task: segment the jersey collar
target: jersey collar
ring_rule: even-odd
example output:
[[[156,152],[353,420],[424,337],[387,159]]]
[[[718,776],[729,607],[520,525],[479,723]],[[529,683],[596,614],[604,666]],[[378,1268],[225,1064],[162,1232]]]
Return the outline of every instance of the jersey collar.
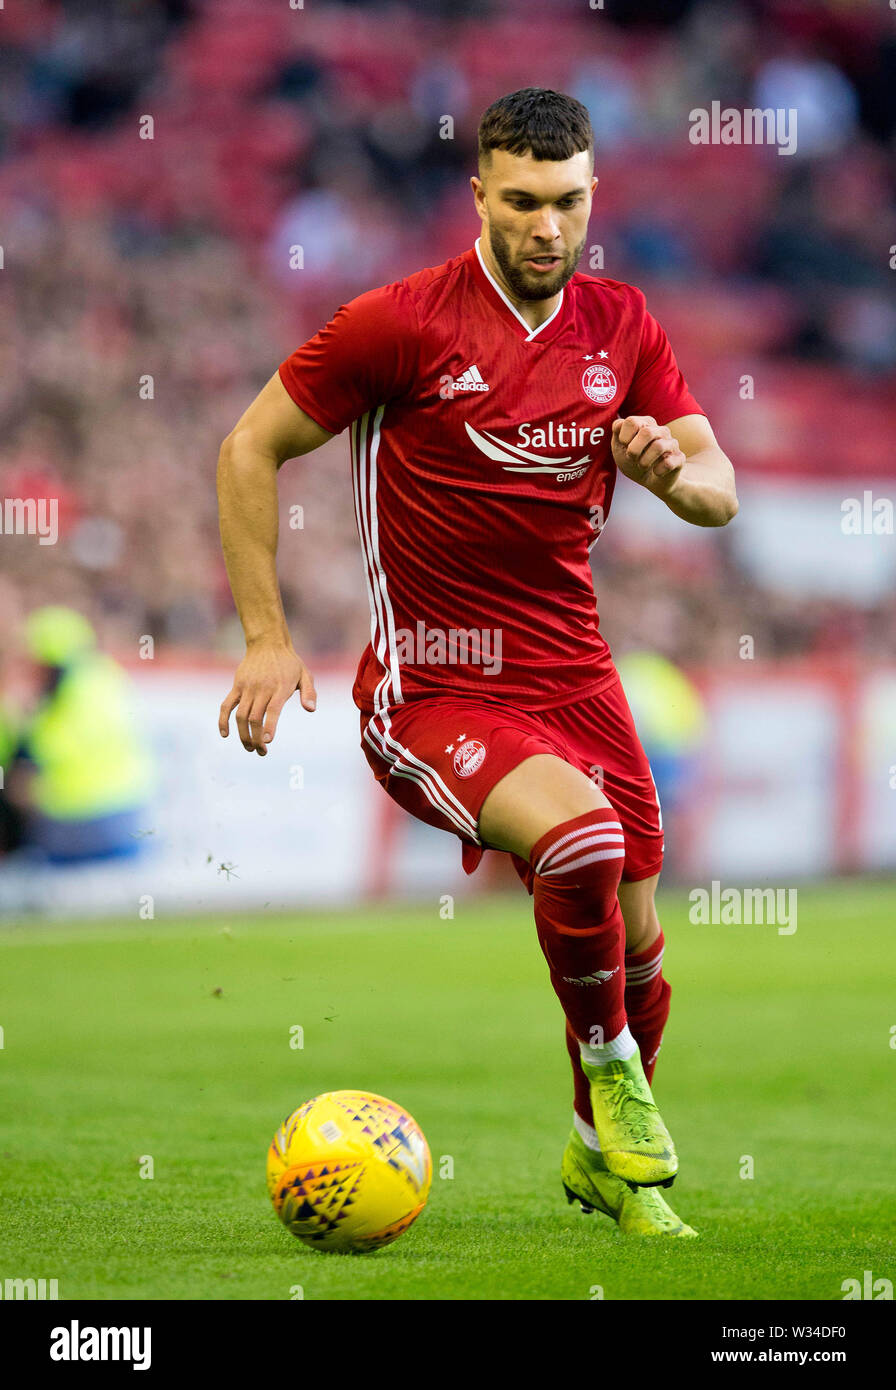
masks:
[[[533,330],[499,286],[485,265],[480,246],[481,237],[476,239],[474,246],[475,255],[471,263],[478,283],[488,299],[498,308],[504,318],[504,310],[512,321],[512,325],[523,340],[528,342],[552,337],[557,325],[557,320],[565,303],[565,287],[561,290],[559,302],[553,313],[544,322]]]

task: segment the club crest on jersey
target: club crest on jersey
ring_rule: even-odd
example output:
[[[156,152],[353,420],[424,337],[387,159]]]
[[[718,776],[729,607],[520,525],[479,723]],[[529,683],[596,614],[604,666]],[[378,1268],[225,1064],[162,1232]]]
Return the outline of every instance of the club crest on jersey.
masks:
[[[485,760],[486,750],[484,744],[475,739],[468,739],[458,747],[454,754],[453,761],[453,766],[455,774],[460,777],[469,777],[479,770]]]
[[[585,395],[591,400],[599,404],[606,404],[613,400],[618,390],[618,384],[616,376],[611,368],[601,363],[596,363],[587,367],[584,371],[581,384]]]

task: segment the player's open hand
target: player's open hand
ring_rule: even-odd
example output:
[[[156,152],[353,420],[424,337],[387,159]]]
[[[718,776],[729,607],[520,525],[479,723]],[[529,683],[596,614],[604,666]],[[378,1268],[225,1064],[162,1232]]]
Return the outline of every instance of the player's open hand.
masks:
[[[233,687],[221,705],[219,717],[219,732],[224,739],[228,736],[230,715],[236,710],[236,725],[241,742],[246,750],[265,757],[268,745],[273,740],[283,706],[296,690],[300,691],[302,706],[310,712],[316,708],[316,692],[312,676],[292,647],[279,642],[251,645],[235,674]]]
[[[673,483],[687,459],[667,426],[659,426],[652,416],[630,416],[614,420],[612,427],[611,446],[613,457],[619,470],[632,480],[654,491],[660,487],[665,490]]]

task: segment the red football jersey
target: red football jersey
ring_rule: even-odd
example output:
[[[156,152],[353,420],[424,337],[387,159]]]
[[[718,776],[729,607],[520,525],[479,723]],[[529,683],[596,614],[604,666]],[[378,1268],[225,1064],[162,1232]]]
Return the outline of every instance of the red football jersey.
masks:
[[[700,411],[678,367],[664,331],[646,310],[643,292],[625,283],[575,273],[565,287],[556,311],[539,328],[531,329],[485,269],[478,243],[465,254],[354,299],[279,367],[282,383],[296,403],[326,430],[336,434],[350,425],[354,496],[371,610],[371,641],[360,661],[353,695],[360,709],[373,713],[431,693],[473,693],[543,709],[597,692],[615,676],[608,646],[600,633],[588,554],[608,516],[617,473],[610,447],[611,423],[617,415],[650,414],[661,424]]]

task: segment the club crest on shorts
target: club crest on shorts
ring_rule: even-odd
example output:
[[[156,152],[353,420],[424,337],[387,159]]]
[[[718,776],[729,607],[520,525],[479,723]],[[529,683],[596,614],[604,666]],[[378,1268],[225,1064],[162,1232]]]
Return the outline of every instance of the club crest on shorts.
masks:
[[[468,739],[456,749],[453,759],[453,766],[455,774],[460,777],[468,777],[474,774],[482,765],[485,759],[486,751],[485,745],[476,739]]]
[[[616,375],[610,367],[599,362],[588,366],[584,371],[581,384],[585,395],[591,400],[600,404],[610,403],[616,395],[618,386]]]

